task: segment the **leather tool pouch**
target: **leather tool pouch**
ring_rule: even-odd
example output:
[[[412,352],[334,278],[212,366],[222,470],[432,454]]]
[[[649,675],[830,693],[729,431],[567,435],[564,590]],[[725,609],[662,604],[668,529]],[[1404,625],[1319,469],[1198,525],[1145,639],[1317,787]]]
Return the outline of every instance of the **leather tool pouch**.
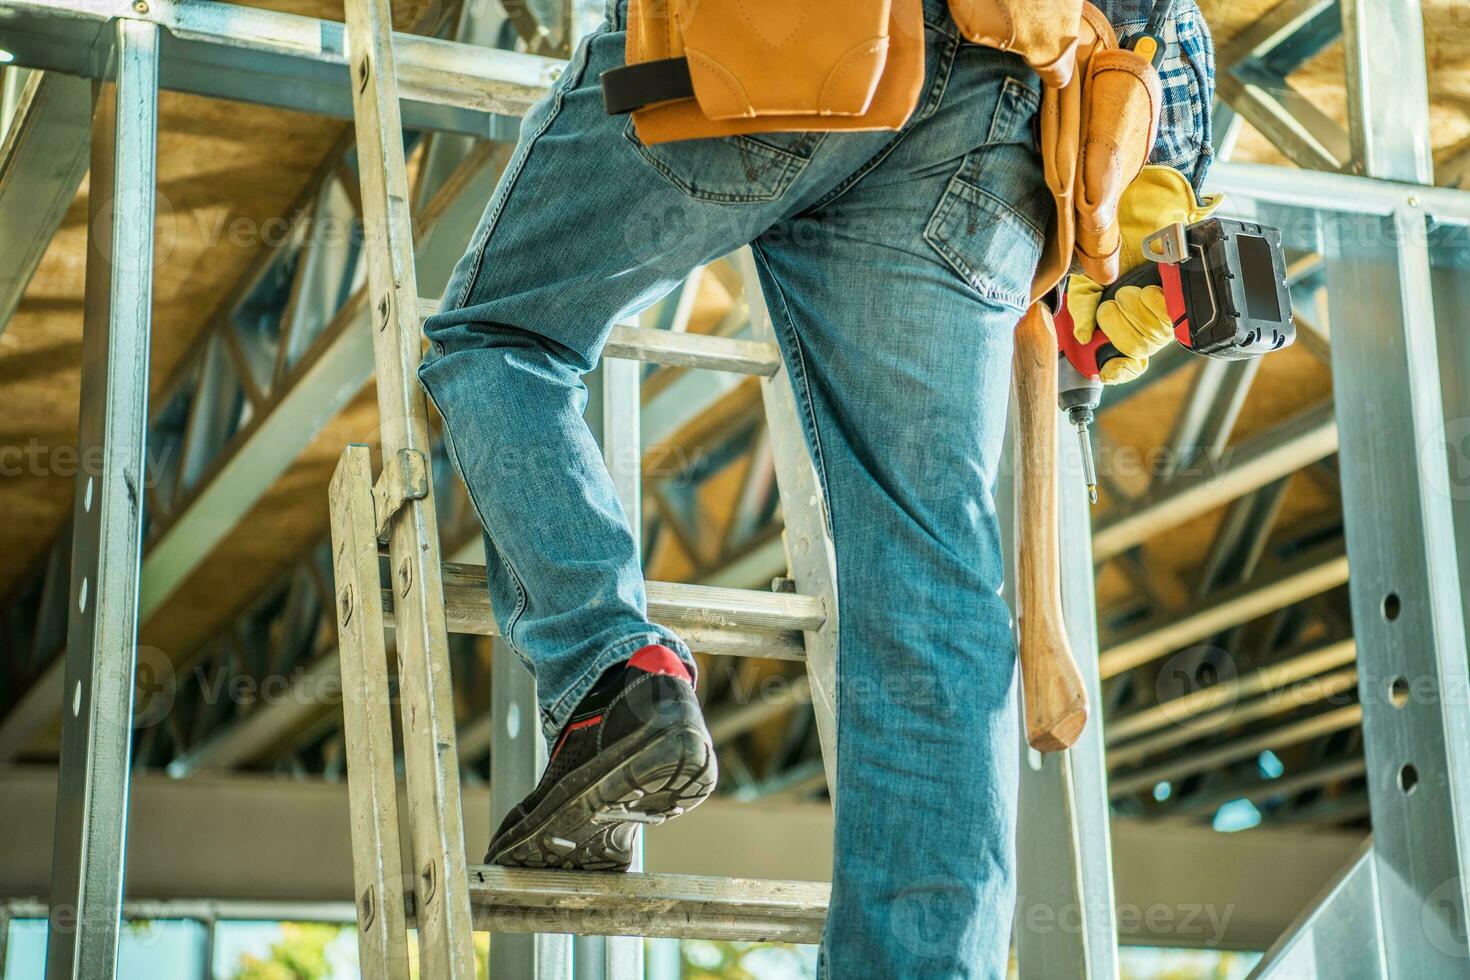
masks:
[[[1064,86],[1043,85],[1039,125],[1041,151],[1046,181],[1057,209],[1032,286],[1032,300],[1045,296],[1061,282],[1076,260],[1083,272],[1105,285],[1117,277],[1121,244],[1117,213],[1120,196],[1145,165],[1157,134],[1162,100],[1160,79],[1148,59],[1118,46],[1112,27],[1094,5],[1084,4],[1073,75]]]
[[[608,112],[632,112],[638,138],[647,145],[681,139],[777,131],[899,129],[914,109],[922,83],[924,30],[920,0],[629,0],[626,66],[604,73],[601,80]]]
[[[1083,0],[949,0],[950,12],[963,36],[971,42],[1018,54],[1038,73],[1046,85],[1062,87],[1070,81],[1074,68]]]

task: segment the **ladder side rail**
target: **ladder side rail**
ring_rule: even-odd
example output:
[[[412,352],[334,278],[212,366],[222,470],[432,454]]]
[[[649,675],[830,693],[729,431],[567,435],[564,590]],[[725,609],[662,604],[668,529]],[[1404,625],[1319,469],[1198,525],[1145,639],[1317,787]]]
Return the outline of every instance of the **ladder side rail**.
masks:
[[[454,712],[441,579],[441,556],[433,494],[406,501],[392,521],[389,535],[405,763],[421,975],[439,980],[474,980],[475,974]],[[428,460],[430,443],[425,397],[415,379],[421,351],[412,230],[388,0],[348,0],[346,14],[369,285],[382,450],[385,459],[407,448]]]
[[[806,657],[827,782],[835,801],[837,742],[837,664],[839,637],[839,614],[835,549],[829,531],[825,494],[809,452],[789,373],[784,365],[772,375],[762,379],[761,388],[776,471],[791,573],[799,593],[823,599],[826,617],[821,626],[805,631]],[[772,342],[775,338],[774,326],[761,289],[753,253],[749,247],[741,249],[734,262],[741,275],[755,338]]]
[[[346,742],[354,885],[357,907],[359,959],[363,980],[406,980],[409,976],[406,917],[402,897],[406,890],[402,867],[395,762],[382,605],[378,600],[379,568],[369,448],[354,444],[345,448],[329,488],[344,727]]]

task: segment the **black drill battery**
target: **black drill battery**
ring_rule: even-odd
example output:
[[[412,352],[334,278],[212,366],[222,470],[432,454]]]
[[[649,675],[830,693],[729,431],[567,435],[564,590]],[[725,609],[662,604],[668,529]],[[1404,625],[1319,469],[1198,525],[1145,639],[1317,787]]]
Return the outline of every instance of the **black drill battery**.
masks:
[[[1183,309],[1188,321],[1188,348],[1204,355],[1230,359],[1243,359],[1287,347],[1295,337],[1280,231],[1276,227],[1222,218],[1211,218],[1186,228],[1190,257],[1177,265]],[[1177,316],[1171,304],[1171,316],[1175,317],[1177,337],[1181,332]]]
[[[1171,226],[1147,238],[1143,251],[1150,259],[1117,280],[1104,291],[1103,299],[1111,299],[1123,286],[1161,285],[1178,341],[1188,349],[1207,356],[1229,359],[1251,358],[1290,345],[1296,339],[1279,228],[1225,218],[1212,217],[1188,226]]]

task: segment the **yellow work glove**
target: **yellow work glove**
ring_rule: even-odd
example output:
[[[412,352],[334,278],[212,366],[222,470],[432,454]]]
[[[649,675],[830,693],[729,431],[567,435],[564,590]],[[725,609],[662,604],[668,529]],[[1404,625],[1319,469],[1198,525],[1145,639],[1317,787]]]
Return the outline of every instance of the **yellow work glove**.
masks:
[[[1077,341],[1086,345],[1099,325],[1122,357],[1113,358],[1100,369],[1101,380],[1107,385],[1131,381],[1148,368],[1149,358],[1173,339],[1173,327],[1160,286],[1122,287],[1113,299],[1099,303],[1105,286],[1082,274],[1072,274],[1068,280],[1067,303]],[[1196,198],[1192,185],[1182,173],[1164,165],[1147,165],[1121,195],[1118,212],[1121,237],[1120,268],[1127,274],[1146,260],[1142,250],[1143,239],[1159,229],[1178,222],[1188,225],[1208,217],[1219,205],[1222,195],[1209,195],[1202,202]]]

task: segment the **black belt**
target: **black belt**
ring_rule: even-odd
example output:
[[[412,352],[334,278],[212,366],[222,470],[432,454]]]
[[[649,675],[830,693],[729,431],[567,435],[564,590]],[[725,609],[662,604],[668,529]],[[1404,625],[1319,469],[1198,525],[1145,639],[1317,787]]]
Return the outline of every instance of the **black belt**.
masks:
[[[602,73],[600,79],[606,112],[611,115],[626,114],[644,106],[660,102],[691,98],[694,94],[687,58],[680,57],[648,61],[611,69]]]

